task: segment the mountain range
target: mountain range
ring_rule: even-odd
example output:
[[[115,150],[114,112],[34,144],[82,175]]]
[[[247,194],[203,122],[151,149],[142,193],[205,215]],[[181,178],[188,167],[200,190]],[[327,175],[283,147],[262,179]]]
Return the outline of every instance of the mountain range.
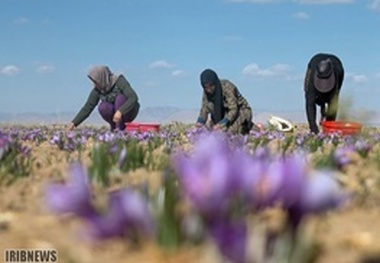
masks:
[[[173,122],[190,123],[194,123],[197,118],[199,113],[199,109],[184,109],[173,107],[148,107],[140,110],[139,115],[134,122],[152,123],[167,124]],[[19,113],[14,113],[0,112],[0,123],[7,124],[64,124],[70,122],[77,112],[42,113],[33,112]],[[288,120],[293,123],[306,123],[306,114],[302,111],[288,111],[290,112],[279,111],[259,110],[261,111],[254,110],[253,115],[253,121],[256,123],[261,123],[266,124],[270,116],[277,116]],[[363,120],[362,122],[376,126],[380,126],[380,114],[376,112],[372,112],[370,113],[362,114],[355,117],[351,115],[349,119],[359,119]],[[99,125],[104,124],[104,122],[95,110],[84,123],[91,125]]]

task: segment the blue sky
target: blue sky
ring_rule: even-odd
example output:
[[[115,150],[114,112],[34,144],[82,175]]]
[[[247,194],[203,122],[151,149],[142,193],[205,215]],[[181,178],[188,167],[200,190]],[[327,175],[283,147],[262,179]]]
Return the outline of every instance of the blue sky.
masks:
[[[351,98],[356,108],[380,111],[380,30],[380,0],[63,0],[0,0],[1,7],[0,12],[0,112],[54,112],[79,111],[93,86],[86,75],[91,66],[107,65],[116,73],[123,73],[139,95],[142,107],[171,106],[191,109],[199,108],[202,91],[199,81],[199,74],[206,68],[213,68],[221,78],[226,78],[235,83],[251,105],[254,111],[299,111],[304,109],[303,81],[307,63],[312,56],[319,52],[335,53],[343,62],[346,74],[341,96]]]

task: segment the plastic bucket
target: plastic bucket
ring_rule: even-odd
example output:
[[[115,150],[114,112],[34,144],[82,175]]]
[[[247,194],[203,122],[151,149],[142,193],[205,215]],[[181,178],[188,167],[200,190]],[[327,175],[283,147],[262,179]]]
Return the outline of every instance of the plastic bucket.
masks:
[[[340,133],[344,135],[353,135],[361,133],[362,126],[363,125],[357,122],[345,121],[324,121],[322,124],[322,128],[324,133]]]
[[[160,124],[152,123],[138,123],[135,122],[131,123],[126,123],[126,131],[131,132],[149,132],[147,131],[155,132],[159,132],[160,128]]]

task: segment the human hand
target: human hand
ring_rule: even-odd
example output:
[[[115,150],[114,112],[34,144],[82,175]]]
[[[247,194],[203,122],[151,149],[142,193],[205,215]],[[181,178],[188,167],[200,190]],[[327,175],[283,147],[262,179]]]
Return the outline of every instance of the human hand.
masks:
[[[205,125],[201,124],[203,123],[197,122],[196,122],[195,125],[196,128],[200,128]]]
[[[115,123],[119,123],[122,117],[122,113],[118,110],[114,113],[113,118],[113,122]]]
[[[66,131],[69,132],[67,131],[72,131],[73,130],[75,126],[74,123],[69,123],[66,127]]]
[[[223,126],[222,124],[217,124],[213,126],[213,130],[215,131],[222,130]]]
[[[325,116],[321,116],[319,124],[322,125],[323,123],[326,119],[326,117]]]
[[[318,129],[317,125],[311,125],[310,128],[310,132],[316,134],[318,134],[319,133],[319,129]]]

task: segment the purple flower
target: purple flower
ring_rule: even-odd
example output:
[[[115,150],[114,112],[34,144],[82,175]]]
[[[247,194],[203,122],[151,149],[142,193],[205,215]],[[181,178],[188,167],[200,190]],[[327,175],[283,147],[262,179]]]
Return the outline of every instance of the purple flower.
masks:
[[[102,142],[103,141],[105,140],[105,135],[103,134],[99,134],[98,137],[98,141]]]
[[[306,213],[318,213],[326,211],[330,209],[336,208],[341,206],[347,202],[349,198],[348,194],[342,191],[339,187],[337,182],[329,171],[313,171],[307,179],[304,185],[299,201],[300,208]]]
[[[230,144],[236,149],[244,148],[248,141],[248,137],[247,135],[241,136],[243,135],[230,135],[229,140],[230,140]]]
[[[61,143],[62,142],[62,138],[61,138],[60,134],[55,133],[50,140],[50,143],[53,144],[57,144],[57,145]]]
[[[66,133],[66,137],[69,139],[74,139],[76,135],[76,132],[74,131],[68,131],[70,132]]]
[[[249,206],[256,208],[263,208],[273,203],[281,183],[278,173],[272,172],[273,168],[273,164],[272,160],[262,148],[258,148],[260,149],[252,156],[243,151],[237,151],[235,155],[235,162],[236,176],[234,177],[236,181],[235,184],[241,191],[246,202],[248,202]]]
[[[59,214],[68,213],[73,213],[79,216],[87,218],[91,217],[95,215],[95,210],[91,203],[91,199],[90,186],[89,188],[87,173],[83,166],[79,163],[75,163],[70,166],[69,180],[66,184],[62,184],[54,183],[47,186],[45,190],[45,199],[48,209],[55,213]]]
[[[371,150],[372,149],[372,145],[368,142],[362,139],[357,141],[356,141],[355,145],[355,149],[362,155],[360,156],[366,157]]]
[[[295,139],[297,147],[298,146],[303,147],[306,140],[305,141],[306,136],[299,133],[296,134],[296,139]]]
[[[187,130],[186,133],[186,137],[190,140],[188,141],[192,142],[196,141],[198,137],[204,135],[204,134],[208,134],[209,132],[205,126],[200,126],[202,127],[192,128]]]
[[[105,214],[100,214],[91,203],[91,194],[87,174],[82,165],[77,163],[71,165],[70,170],[70,180],[65,184],[60,184],[56,183],[48,185],[45,192],[46,204],[49,210],[57,214],[72,213],[80,217],[90,226],[86,235],[93,239],[102,239],[112,237],[134,236],[135,234],[154,235],[154,227],[153,218],[150,212],[148,203],[141,194],[128,190],[121,190],[110,193],[109,206]]]
[[[42,134],[42,130],[40,129],[34,129],[30,131],[26,131],[23,137],[22,138],[23,140],[38,141],[40,138],[41,140],[43,136]]]
[[[280,177],[282,182],[281,183],[279,195],[278,197],[281,203],[285,208],[293,206],[294,204],[298,202],[300,194],[303,188],[308,169],[305,157],[297,154],[295,155],[287,156],[274,162],[270,173],[273,173]]]
[[[347,199],[348,195],[344,192],[340,190],[337,183],[330,174],[330,171],[317,171],[309,172],[304,161],[295,156],[283,163],[282,171],[283,177],[281,186],[278,197],[284,209],[288,211],[289,219],[289,223],[295,231],[299,225],[304,216],[311,213],[320,213],[330,209],[336,208],[343,204]]]
[[[345,166],[351,162],[352,160],[350,157],[350,153],[351,155],[354,151],[352,147],[340,147],[336,149],[333,154],[333,161],[338,168],[341,168]]]
[[[154,224],[152,215],[150,212],[147,200],[146,201],[140,193],[127,189],[125,190],[115,191],[110,194],[109,207],[105,214],[90,218],[90,236],[96,239],[100,239],[112,237],[120,237],[129,236],[140,233],[151,237],[154,233]]]
[[[218,248],[222,255],[230,260],[235,263],[242,263],[246,262],[247,234],[247,224],[243,221],[235,221],[222,218],[218,218],[212,222],[207,225],[207,227],[209,234],[213,239]]]
[[[179,175],[179,181],[186,194],[197,209],[203,213],[207,213],[211,214],[215,212],[220,212],[226,210],[233,191],[232,181],[234,170],[231,150],[229,149],[224,136],[218,133],[214,133],[201,136],[194,147],[194,153],[187,157],[184,153],[175,158],[175,165]]]

